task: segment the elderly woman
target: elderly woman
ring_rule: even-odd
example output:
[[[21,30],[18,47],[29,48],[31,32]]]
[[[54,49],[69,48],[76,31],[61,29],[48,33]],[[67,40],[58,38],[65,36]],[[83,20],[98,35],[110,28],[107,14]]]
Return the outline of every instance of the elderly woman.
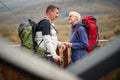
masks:
[[[80,59],[81,59],[86,56],[88,55],[88,53],[86,49],[88,45],[88,39],[86,31],[84,27],[82,26],[81,21],[81,16],[78,12],[74,11],[72,12],[70,12],[69,15],[68,22],[71,24],[72,28],[71,26],[72,30],[71,33],[70,42],[66,43],[67,47],[71,47],[71,62],[69,63],[73,63]]]

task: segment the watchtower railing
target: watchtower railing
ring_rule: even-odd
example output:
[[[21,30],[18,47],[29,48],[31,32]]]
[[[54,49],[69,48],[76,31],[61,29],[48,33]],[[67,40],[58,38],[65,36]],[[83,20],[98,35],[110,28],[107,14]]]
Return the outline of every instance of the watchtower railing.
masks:
[[[31,80],[31,78],[34,78],[35,80],[36,74],[34,74],[34,72],[30,72],[30,73],[27,71],[27,72],[22,69],[21,69],[21,66],[22,64],[21,65],[20,64],[16,66],[16,64],[13,65],[13,63],[9,63],[9,60],[4,59],[5,56],[9,58],[9,54],[8,53],[10,52],[9,48],[7,49],[7,51],[6,51],[6,49],[3,49],[3,46],[2,45],[6,45],[1,43],[0,44],[2,44],[2,45],[0,45],[0,46],[2,46],[2,48],[0,47],[0,61],[2,64],[1,64],[3,67],[2,69],[4,73],[4,80],[10,80],[8,79],[9,78],[9,73],[10,71],[9,70],[12,67],[12,71],[13,71],[11,75],[12,75],[12,80],[18,80],[18,77],[20,78],[18,75],[19,75],[19,71],[21,75],[21,80],[26,80],[26,77],[27,75],[26,75],[26,72],[27,74],[29,73],[31,75],[32,73],[33,77],[31,77],[29,78],[29,77],[27,77],[28,79]],[[73,75],[77,75],[79,78],[81,77],[86,80],[89,78],[91,80],[97,79],[101,77],[101,75],[104,75],[111,70],[110,69],[114,69],[115,67],[114,68],[111,68],[111,65],[110,68],[109,68],[104,71],[103,71],[100,69],[100,71],[102,71],[100,74],[99,73],[95,74],[96,72],[94,72],[92,74],[96,75],[96,77],[95,76],[91,78],[91,77],[88,76],[91,75],[92,77],[93,75],[91,75],[91,70],[96,71],[96,68],[98,68],[99,69],[99,66],[100,66],[100,61],[98,61],[98,64],[95,65],[99,65],[99,66],[95,67],[94,66],[91,67],[90,65],[89,68],[91,69],[89,73],[89,70],[87,68],[84,69],[83,72],[78,72],[81,71],[78,69],[77,68],[74,68],[74,66],[72,66],[71,67],[64,70],[70,71],[70,73],[72,73]],[[109,67],[107,66],[109,62],[110,61],[112,65],[113,63],[115,63],[116,60],[120,60],[118,58],[119,57],[119,54],[118,54],[118,48],[120,48],[119,46],[115,46],[117,44],[115,43],[116,41],[114,41],[114,43],[112,43],[112,46],[114,46],[113,48],[113,52],[112,53],[109,51],[112,57],[110,57],[111,60],[108,60],[106,61],[107,60],[103,61],[101,59],[102,63],[104,66],[101,68],[104,69],[105,65],[106,67]],[[61,55],[61,53],[62,53],[62,57],[63,57],[63,64],[62,64],[62,69],[64,69],[68,65],[69,59],[70,57],[69,56],[71,55],[69,53],[70,53],[70,49],[68,48],[64,52],[61,52],[60,48],[59,50],[57,50],[57,52],[59,55]],[[103,55],[103,53],[99,52],[99,47],[103,47],[104,48],[104,44],[106,44],[107,42],[110,42],[108,40],[100,40],[100,42],[99,42],[101,45],[98,45],[98,48],[96,49],[95,51],[93,51],[93,53],[91,53],[91,56],[94,53],[94,54],[99,53],[100,56],[102,56]],[[43,79],[43,80],[49,78],[49,79],[54,79],[54,78],[47,77],[45,78],[45,76],[42,76],[42,74],[39,74],[39,77],[38,77],[38,75],[37,75],[37,79],[39,78],[39,79]],[[1,50],[3,51],[3,50],[5,50],[5,52],[7,52],[8,56],[6,55],[3,57],[3,53],[1,57]],[[105,49],[102,49],[103,51],[102,52],[107,53],[108,55],[106,56],[106,59],[108,59],[109,55],[108,53],[107,50],[105,50],[106,48]],[[82,67],[85,67],[85,64],[82,63],[80,62],[82,66]],[[79,64],[75,64],[76,67],[79,67]],[[91,61],[92,61],[92,59],[94,59],[95,58],[95,56],[91,58]],[[119,63],[116,65],[115,66],[119,67]],[[119,40],[117,39],[118,44],[120,43],[118,42]],[[110,49],[110,47],[111,45],[110,46],[108,46],[109,48],[108,49]],[[43,64],[44,66],[46,66],[46,64]],[[44,72],[42,69],[41,72]],[[73,69],[75,72],[72,72]],[[116,49],[117,49],[117,53],[116,53]],[[11,55],[15,57],[15,55]],[[87,61],[85,59],[82,60]],[[84,72],[85,69],[87,70]],[[45,74],[45,75],[48,75],[48,74]],[[22,53],[20,53],[22,55]],[[88,62],[89,63],[90,60]],[[106,63],[106,65],[104,63]],[[31,66],[33,66],[32,64]],[[44,67],[42,66],[42,68]],[[18,68],[16,69],[16,67]],[[61,75],[61,73],[59,75]],[[86,76],[88,77],[86,78]],[[111,43],[108,43],[111,44]],[[4,47],[7,48],[7,47]],[[22,58],[21,58],[22,61]],[[42,62],[39,62],[42,63]],[[6,65],[7,62],[7,65]],[[41,66],[40,69],[41,69]],[[117,48],[117,47],[119,47]],[[112,57],[114,57],[112,58]],[[115,58],[113,59],[113,58]],[[108,63],[107,62],[108,61]],[[49,66],[47,65],[47,66]],[[81,69],[83,69],[81,68]],[[55,72],[56,73],[56,71]],[[65,73],[63,72],[63,73]],[[88,74],[90,74],[88,75]],[[63,77],[63,75],[62,76]],[[70,78],[70,76],[69,77]],[[72,78],[71,79],[72,80]],[[15,48],[16,49],[16,48]],[[116,48],[116,49],[115,48]],[[98,50],[97,49],[98,49]],[[9,51],[9,52],[8,51]],[[19,52],[19,51],[18,51]],[[106,52],[105,51],[106,51]],[[98,54],[97,54],[98,55]],[[97,60],[96,60],[97,61]],[[38,61],[37,61],[38,62]],[[3,65],[4,64],[4,65]],[[34,65],[35,66],[35,65]],[[9,67],[8,67],[9,66]],[[19,69],[20,68],[20,69]],[[95,70],[94,70],[95,69]],[[49,71],[49,70],[48,70]],[[107,70],[107,71],[106,71]],[[76,73],[77,72],[77,73]],[[57,74],[58,74],[58,73]],[[33,74],[34,74],[34,75]],[[51,75],[50,75],[51,76]],[[55,76],[55,75],[54,75]],[[67,76],[68,77],[68,76]],[[76,78],[76,77],[75,77]],[[64,78],[63,78],[64,79]],[[104,80],[105,80],[105,79]]]
[[[4,80],[18,80],[19,74],[20,73],[22,75],[21,80],[79,80],[79,78],[77,76],[73,75],[70,73],[69,73],[61,68],[56,67],[56,66],[51,64],[39,57],[28,51],[24,49],[20,50],[22,49],[16,47],[12,47],[9,45],[8,45],[7,41],[3,40],[0,39],[0,66],[3,66],[2,68],[0,67],[0,72],[1,70],[5,73],[3,74],[4,78],[2,77]],[[12,78],[10,77],[8,77],[12,75],[10,70],[8,69],[12,69],[13,70],[13,74]],[[25,77],[28,76],[27,78]],[[17,76],[16,74],[17,72]],[[1,78],[0,80],[2,80]]]

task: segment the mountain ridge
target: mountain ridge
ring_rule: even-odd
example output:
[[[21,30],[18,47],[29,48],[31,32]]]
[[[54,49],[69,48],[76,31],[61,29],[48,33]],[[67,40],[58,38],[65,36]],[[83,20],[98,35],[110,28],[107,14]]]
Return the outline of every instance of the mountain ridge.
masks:
[[[82,17],[86,15],[92,15],[96,17],[98,26],[99,26],[100,38],[101,39],[109,39],[113,36],[115,35],[115,30],[120,30],[120,12],[120,1],[118,0],[110,0],[112,1],[106,0],[107,1],[101,0],[70,0],[66,0],[62,1],[54,1],[41,3],[36,5],[31,5],[33,6],[26,7],[16,12],[14,13],[16,14],[11,14],[3,16],[0,16],[1,17],[0,22],[1,25],[5,27],[6,26],[12,27],[8,30],[11,30],[12,28],[16,31],[19,24],[23,22],[27,22],[27,21],[29,18],[35,20],[33,21],[39,22],[39,20],[43,18],[45,14],[45,10],[48,5],[50,4],[54,4],[58,5],[60,9],[59,12],[59,17],[55,22],[57,29],[61,32],[58,35],[60,40],[62,40],[62,37],[59,36],[63,35],[65,36],[65,40],[62,41],[67,41],[69,36],[70,36],[70,32],[67,32],[70,31],[70,27],[67,26],[70,26],[67,21],[68,15],[68,13],[71,11],[78,11],[81,15]],[[68,31],[64,31],[67,30],[69,30]]]

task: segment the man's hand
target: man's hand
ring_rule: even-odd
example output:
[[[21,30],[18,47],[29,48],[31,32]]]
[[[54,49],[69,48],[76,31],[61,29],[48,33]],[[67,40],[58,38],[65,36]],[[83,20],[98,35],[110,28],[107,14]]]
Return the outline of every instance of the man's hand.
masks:
[[[53,59],[57,62],[61,61],[60,62],[63,60],[62,59],[60,56],[58,56]]]
[[[66,45],[63,44],[61,47],[63,51],[64,50],[66,49]]]

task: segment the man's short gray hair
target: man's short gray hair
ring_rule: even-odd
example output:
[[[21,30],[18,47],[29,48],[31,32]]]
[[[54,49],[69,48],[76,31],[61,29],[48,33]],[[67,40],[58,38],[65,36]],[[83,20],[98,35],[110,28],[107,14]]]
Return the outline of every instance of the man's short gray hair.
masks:
[[[75,11],[71,11],[73,12],[69,12],[69,16],[71,16],[72,15],[77,17],[79,22],[80,20],[81,22],[81,17],[80,13],[79,13]]]

